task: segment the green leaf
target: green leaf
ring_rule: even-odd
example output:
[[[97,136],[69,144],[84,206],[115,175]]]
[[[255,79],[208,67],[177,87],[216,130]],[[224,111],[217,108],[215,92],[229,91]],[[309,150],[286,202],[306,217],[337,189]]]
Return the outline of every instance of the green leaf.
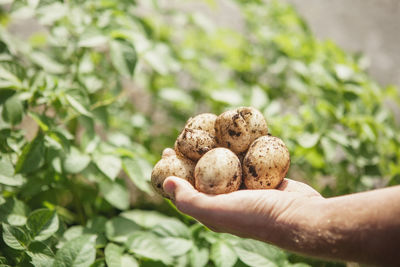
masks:
[[[41,241],[45,240],[54,234],[58,230],[59,226],[59,220],[57,215],[55,211],[44,209],[40,209],[32,212],[29,216],[27,222],[27,226],[30,231],[31,236],[36,240]]]
[[[21,79],[23,79],[25,75],[24,71],[21,66],[20,66],[14,62],[8,61],[0,61],[0,89],[7,89],[9,88],[18,89],[22,87],[22,84]]]
[[[66,99],[71,106],[79,113],[88,117],[92,117],[92,116],[91,112],[87,110],[85,106],[78,101],[78,100],[73,97],[69,95],[66,95]]]
[[[2,223],[3,233],[3,239],[6,244],[10,247],[17,250],[24,250],[28,247],[27,246],[30,241],[29,235],[20,227],[10,225]]]
[[[121,267],[138,267],[139,265],[139,264],[135,258],[131,255],[127,254],[123,254],[121,258]]]
[[[44,162],[44,158],[45,150],[43,136],[39,134],[33,141],[25,145],[20,156],[19,156],[18,160],[16,164],[15,171],[17,173],[29,173],[37,170],[42,166]]]
[[[81,225],[76,225],[68,228],[63,234],[63,238],[67,241],[74,239],[84,234],[85,232],[85,228]]]
[[[107,264],[108,267],[121,267],[121,259],[124,248],[113,243],[109,243],[106,247],[104,252],[105,256],[105,260]]]
[[[22,102],[18,97],[19,96],[15,95],[6,100],[5,104],[4,102],[3,110],[2,114],[4,121],[8,122],[13,125],[17,125],[18,124],[22,121],[24,109]]]
[[[31,243],[30,243],[26,252],[31,258],[31,263],[36,267],[43,267],[52,266],[54,261],[55,256],[52,250],[45,244],[39,241],[35,241]]]
[[[94,263],[89,266],[91,267],[106,267],[106,262],[105,264],[104,258],[99,258],[97,259],[96,259]]]
[[[211,259],[217,267],[233,267],[237,260],[237,256],[235,251],[233,249],[230,244],[227,243],[222,241],[219,241],[211,245],[211,253],[210,257]]]
[[[201,248],[196,245],[193,245],[191,250],[189,254],[190,263],[192,267],[202,267],[206,266],[209,260],[209,250],[206,248]]]
[[[135,232],[140,230],[140,226],[138,225],[134,222],[125,218],[120,217],[116,217],[109,220],[106,224],[106,235],[109,240],[120,243],[123,243],[127,241],[129,235]]]
[[[96,236],[92,235],[83,235],[71,240],[66,243],[57,251],[53,267],[86,267],[92,264],[95,260],[95,256],[96,252],[95,247],[95,242]]]
[[[97,155],[94,157],[94,161],[99,169],[108,177],[112,180],[115,180],[121,169],[122,163],[120,158],[116,156],[112,155]]]
[[[139,266],[139,265],[135,258],[132,256],[128,254],[123,254],[124,248],[119,246],[112,243],[109,243],[105,249],[105,259],[108,267],[135,267]]]
[[[183,223],[181,221],[172,218],[168,220],[165,220],[156,225],[153,230],[156,234],[162,237],[181,237],[189,239],[190,235],[190,231],[188,227]]]
[[[131,234],[125,244],[129,251],[136,255],[154,260],[159,260],[168,265],[172,263],[172,258],[165,249],[165,248],[159,240],[154,234],[147,232],[137,232],[132,234]]]
[[[110,55],[112,63],[119,73],[124,76],[131,77],[133,76],[137,60],[136,50],[132,44],[126,40],[122,39],[115,39],[110,42]]]
[[[68,173],[79,173],[85,169],[87,167],[91,160],[89,156],[80,152],[77,148],[73,147],[71,147],[69,152],[63,162],[63,169]]]
[[[38,114],[34,112],[29,111],[28,113],[30,117],[34,120],[43,131],[46,132],[49,130],[48,119],[48,118],[42,115]]]
[[[318,143],[320,136],[320,134],[318,133],[303,133],[305,134],[301,134],[297,139],[298,143],[303,147],[306,148],[310,148],[314,146]]]
[[[88,221],[86,227],[91,230],[92,230],[97,233],[105,233],[105,227],[107,220],[105,217],[101,216],[96,216]]]
[[[29,212],[29,208],[21,201],[17,199],[13,198],[8,198],[6,202],[0,205],[0,221],[6,222],[11,225],[18,226],[26,225],[25,224],[27,220],[27,215]]]
[[[160,92],[159,94],[162,99],[166,101],[187,106],[189,105],[190,106],[193,102],[192,98],[191,97],[188,93],[181,89],[175,88],[163,88]]]
[[[58,245],[62,245],[66,242],[73,239],[78,237],[84,234],[92,234],[96,236],[96,248],[103,247],[104,247],[106,243],[106,239],[103,233],[99,232],[98,232],[93,229],[88,228],[81,225],[78,225],[70,227],[64,232],[63,237],[64,240],[60,241]]]
[[[165,221],[169,221],[170,217],[156,211],[138,210],[129,210],[131,211],[126,211],[121,213],[120,216],[128,219],[131,220],[142,227],[148,229],[150,229],[154,227],[159,224],[161,224]]]
[[[249,266],[255,267],[258,266],[272,266],[270,267],[278,266],[280,262],[286,261],[286,256],[284,252],[268,244],[259,241],[248,239],[243,239],[234,246],[234,249],[239,257],[241,261],[242,261]]]
[[[224,89],[220,90],[217,90],[212,92],[211,97],[213,100],[228,104],[232,106],[236,106],[241,104],[243,102],[243,98],[241,94],[235,90],[231,89]]]
[[[160,242],[164,247],[168,254],[174,256],[180,256],[185,254],[192,248],[193,242],[192,240],[176,237],[162,237],[164,238],[160,238]]]
[[[106,36],[102,35],[100,34],[102,33],[89,33],[91,34],[86,33],[82,35],[79,42],[78,41],[78,46],[83,47],[97,47],[106,44],[107,40],[108,40]]]
[[[265,107],[268,102],[268,98],[266,93],[259,87],[258,86],[254,86],[251,91],[251,97],[250,102],[251,106],[252,106],[258,109]]]
[[[10,186],[19,186],[23,184],[24,180],[21,175],[14,175],[14,168],[11,162],[5,158],[4,158],[0,160],[0,184],[2,184]]]
[[[122,166],[124,170],[128,176],[137,187],[141,190],[153,196],[153,192],[149,184],[149,182],[151,175],[151,171],[152,169],[149,163],[143,159],[139,158],[132,159],[130,158],[125,158],[124,157]]]
[[[129,204],[130,199],[129,192],[125,184],[124,180],[120,179],[116,179],[115,181],[111,181],[105,178],[103,178],[99,183],[100,191],[101,193],[107,201],[108,202],[115,207],[121,210],[125,210],[129,208]]]
[[[59,74],[64,72],[65,71],[65,67],[44,53],[37,51],[30,53],[31,60],[38,65],[43,68],[46,72],[50,73]]]

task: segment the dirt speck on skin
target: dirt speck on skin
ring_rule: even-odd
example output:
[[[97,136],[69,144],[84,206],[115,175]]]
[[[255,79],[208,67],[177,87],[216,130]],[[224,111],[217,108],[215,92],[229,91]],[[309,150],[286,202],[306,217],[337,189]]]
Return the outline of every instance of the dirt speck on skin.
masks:
[[[252,175],[253,177],[257,177],[257,173],[255,167],[252,165],[249,166],[249,171]]]
[[[239,137],[241,134],[241,132],[237,132],[230,129],[229,128],[228,133],[232,138],[234,136]]]
[[[238,119],[239,119],[240,116],[237,112],[232,118],[233,123],[235,127],[238,127],[238,125],[236,121]]]

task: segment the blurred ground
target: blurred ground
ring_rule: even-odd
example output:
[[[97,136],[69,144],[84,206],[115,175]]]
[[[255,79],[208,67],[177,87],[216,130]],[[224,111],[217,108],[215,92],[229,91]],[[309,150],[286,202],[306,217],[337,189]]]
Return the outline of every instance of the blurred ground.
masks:
[[[400,0],[337,0],[333,1],[325,0],[284,0],[293,4],[309,25],[318,38],[323,39],[332,39],[347,51],[356,52],[362,51],[370,60],[370,72],[373,77],[383,85],[394,84],[400,87]]]

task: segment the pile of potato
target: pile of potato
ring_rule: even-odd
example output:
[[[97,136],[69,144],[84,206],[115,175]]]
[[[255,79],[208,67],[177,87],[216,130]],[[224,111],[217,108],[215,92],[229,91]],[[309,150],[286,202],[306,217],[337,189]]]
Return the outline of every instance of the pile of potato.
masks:
[[[176,140],[174,148],[176,155],[164,157],[156,164],[152,172],[151,179],[152,184],[156,191],[165,197],[168,197],[163,190],[163,181],[170,176],[177,176],[187,180],[199,191],[209,194],[221,194],[236,191],[242,186],[248,189],[269,189],[276,188],[281,182],[289,169],[290,161],[289,151],[282,140],[269,134],[266,121],[260,111],[251,107],[241,107],[236,109],[227,111],[218,116],[208,113],[201,114],[189,119],[181,133]]]

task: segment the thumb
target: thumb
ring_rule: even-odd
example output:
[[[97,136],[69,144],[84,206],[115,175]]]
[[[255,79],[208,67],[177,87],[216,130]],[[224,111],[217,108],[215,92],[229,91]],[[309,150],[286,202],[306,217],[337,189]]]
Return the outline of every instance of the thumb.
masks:
[[[199,209],[199,203],[204,199],[205,195],[196,190],[187,180],[177,177],[173,176],[166,178],[163,184],[164,191],[170,196],[174,203],[180,211],[187,214],[192,215]]]

